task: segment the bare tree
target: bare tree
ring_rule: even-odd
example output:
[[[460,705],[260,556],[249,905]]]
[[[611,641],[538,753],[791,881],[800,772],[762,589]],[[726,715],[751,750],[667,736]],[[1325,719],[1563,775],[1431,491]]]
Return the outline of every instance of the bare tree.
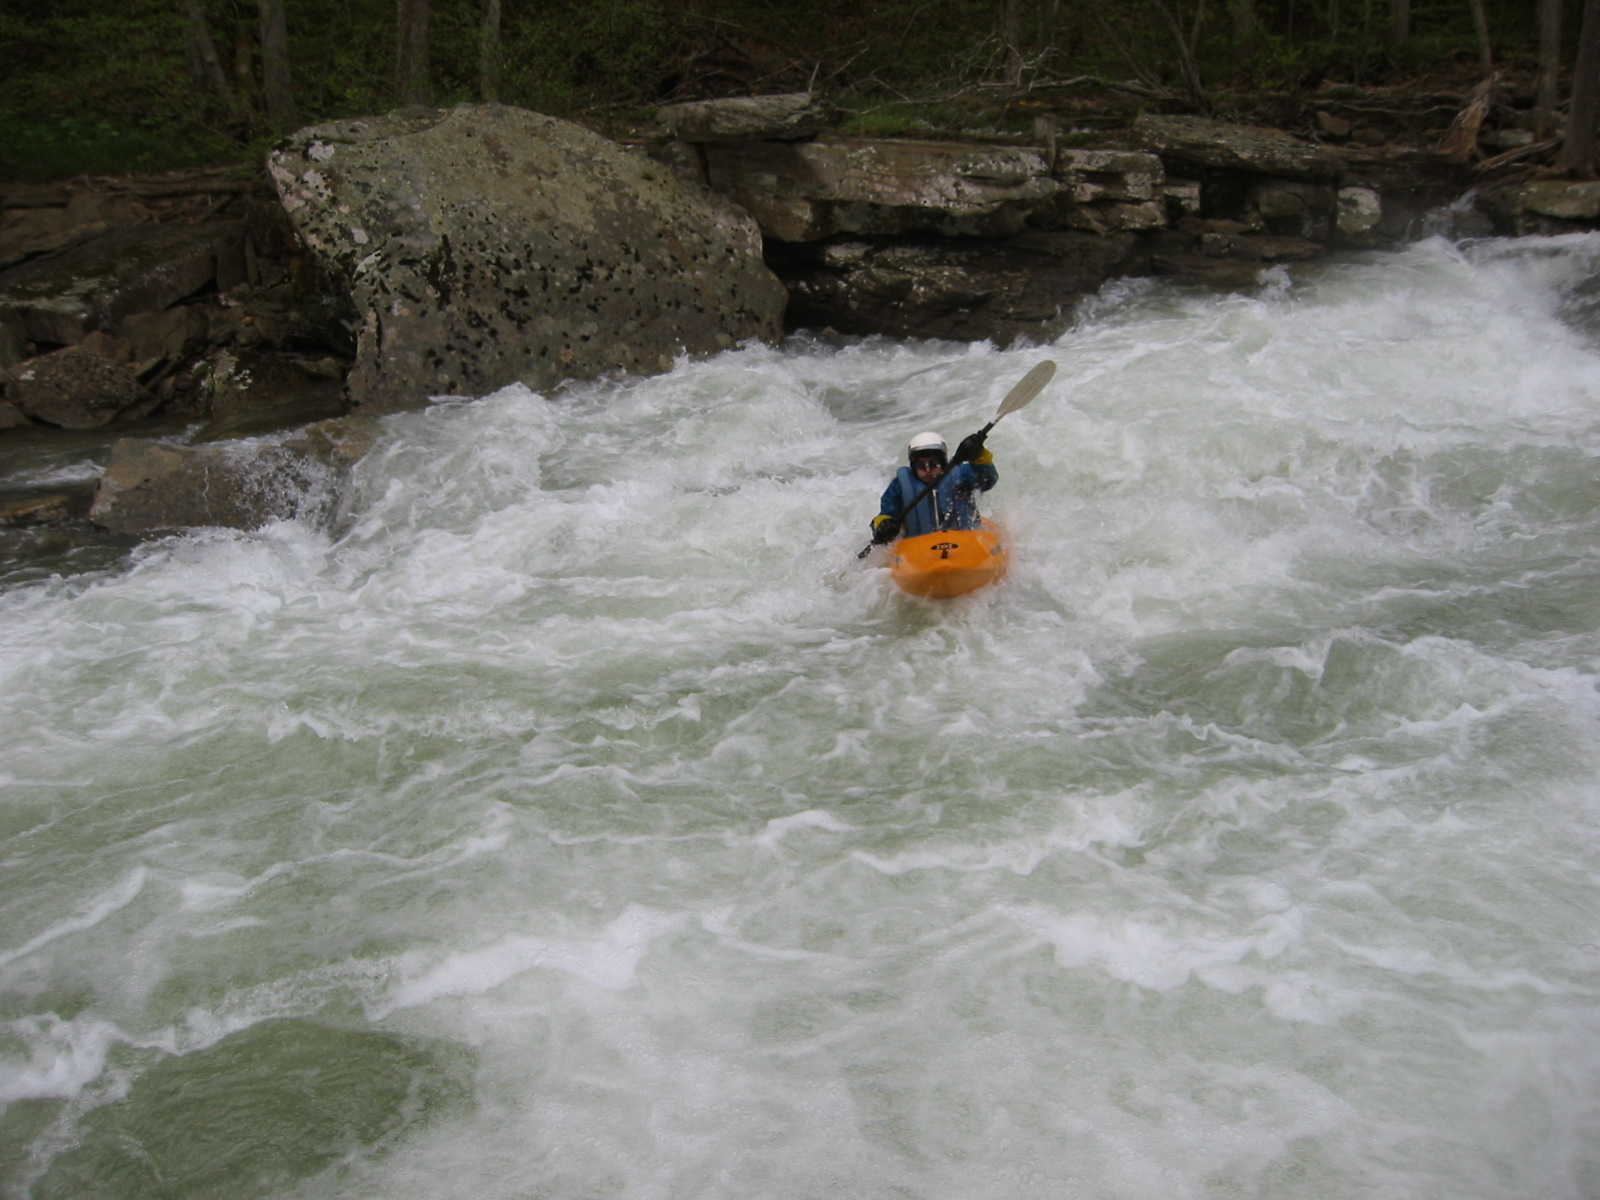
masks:
[[[400,101],[405,104],[429,104],[432,96],[429,65],[431,0],[397,0],[396,88]]]
[[[202,0],[182,0],[182,8],[192,69],[198,82],[213,93],[230,115],[238,115],[240,111],[238,97],[230,83],[210,31]]]
[[[1468,0],[1478,41],[1480,65],[1486,75],[1493,70],[1493,62],[1487,15],[1484,0]]]
[[[1557,121],[1558,83],[1563,0],[1539,0],[1539,49],[1536,100],[1537,137],[1548,138],[1555,133]]]
[[[1022,0],[999,0],[999,30],[1005,64],[1006,82],[1013,88],[1020,87],[1024,70],[1024,57],[1022,49]]]
[[[1597,137],[1600,133],[1600,0],[1585,0],[1579,35],[1579,45],[1572,77],[1573,85],[1570,108],[1560,164],[1569,173],[1581,178],[1594,178],[1596,173]]]
[[[288,53],[288,40],[284,0],[258,0],[263,92],[269,124],[275,129],[282,130],[292,127],[297,121]]]
[[[498,101],[500,69],[500,53],[501,0],[484,0],[484,8],[479,40],[479,86],[480,98],[486,102]]]
[[[1410,0],[1391,0],[1390,11],[1390,49],[1398,49],[1409,40],[1411,32],[1411,7]]]
[[[1202,83],[1196,53],[1205,14],[1204,0],[1195,5],[1192,24],[1187,30],[1176,0],[1153,0],[1154,7],[1171,32],[1179,58],[1179,65],[1187,98],[1194,107],[1203,112],[1212,111]]]

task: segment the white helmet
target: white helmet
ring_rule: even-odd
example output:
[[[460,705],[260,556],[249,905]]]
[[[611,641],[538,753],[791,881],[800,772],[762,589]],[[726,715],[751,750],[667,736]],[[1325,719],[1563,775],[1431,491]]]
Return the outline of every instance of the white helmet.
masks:
[[[909,462],[919,456],[936,453],[942,461],[948,462],[948,445],[940,433],[932,431],[926,431],[916,435],[909,441],[907,449]]]

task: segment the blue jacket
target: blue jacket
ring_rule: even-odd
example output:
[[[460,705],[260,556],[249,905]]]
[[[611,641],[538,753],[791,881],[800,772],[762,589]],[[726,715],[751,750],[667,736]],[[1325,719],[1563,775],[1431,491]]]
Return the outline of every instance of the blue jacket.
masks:
[[[969,529],[981,524],[973,493],[991,489],[998,480],[998,470],[990,463],[961,463],[943,475],[936,486],[909,512],[902,511],[923,492],[925,485],[916,479],[909,467],[902,466],[880,499],[880,513],[901,518],[902,536],[918,536],[944,529]]]

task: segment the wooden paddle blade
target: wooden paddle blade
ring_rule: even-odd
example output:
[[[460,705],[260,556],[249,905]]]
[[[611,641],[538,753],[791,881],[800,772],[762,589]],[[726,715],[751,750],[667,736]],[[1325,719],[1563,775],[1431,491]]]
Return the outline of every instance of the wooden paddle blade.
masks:
[[[1056,370],[1056,364],[1051,360],[1043,360],[1032,368],[1011,390],[1004,399],[994,418],[995,423],[1004,416],[1023,407],[1034,399],[1038,394],[1051,380]]]

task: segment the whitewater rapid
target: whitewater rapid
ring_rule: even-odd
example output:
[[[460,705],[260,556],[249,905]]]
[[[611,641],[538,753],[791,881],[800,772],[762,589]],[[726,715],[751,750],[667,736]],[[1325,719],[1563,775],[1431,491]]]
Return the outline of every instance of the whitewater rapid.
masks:
[[[1108,287],[1052,345],[802,339],[541,395],[520,386],[392,417],[331,519],[161,538],[91,570],[20,579],[0,593],[0,1181],[6,1196],[873,1198],[1425,1197],[1574,1200],[1600,1195],[1600,784],[1600,235],[1418,246],[1335,262],[1225,297],[1142,280]],[[1008,580],[956,602],[905,598],[857,550],[909,434],[933,426],[954,440],[986,423],[1011,385],[1047,357],[1056,382],[990,436],[1002,479],[987,501],[1014,547]]]

